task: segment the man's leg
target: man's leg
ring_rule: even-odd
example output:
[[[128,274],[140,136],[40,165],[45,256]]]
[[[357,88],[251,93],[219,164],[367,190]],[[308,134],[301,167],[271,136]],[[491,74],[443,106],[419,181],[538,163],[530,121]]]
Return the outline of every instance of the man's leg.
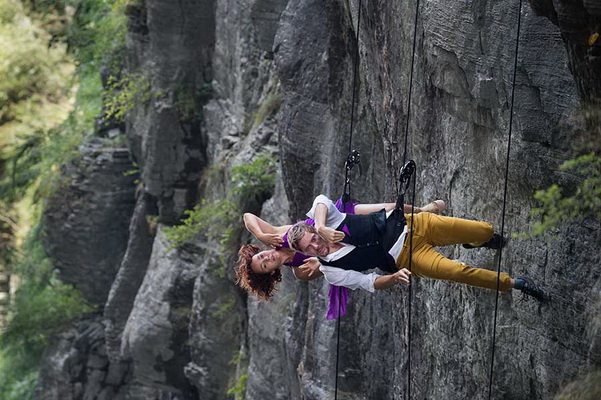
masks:
[[[485,243],[491,238],[494,232],[492,225],[486,222],[463,219],[438,215],[430,213],[422,213],[414,216],[415,222],[415,232],[419,234],[425,238],[427,242],[433,246],[444,246],[465,243]]]
[[[497,286],[497,272],[486,269],[470,267],[462,263],[450,260],[439,253],[426,243],[418,249],[414,249],[412,267],[412,273],[427,278],[448,280],[475,286],[496,290]],[[511,279],[507,273],[501,272],[499,287],[500,291],[508,291],[511,287]]]

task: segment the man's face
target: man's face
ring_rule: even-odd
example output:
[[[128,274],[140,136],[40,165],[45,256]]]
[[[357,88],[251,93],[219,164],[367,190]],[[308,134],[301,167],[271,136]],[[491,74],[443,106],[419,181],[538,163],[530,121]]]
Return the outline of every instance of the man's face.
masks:
[[[316,233],[310,232],[305,232],[302,238],[298,241],[298,246],[302,253],[308,255],[319,257],[323,257],[329,254],[330,251],[328,242],[327,242],[320,236]]]
[[[265,250],[258,253],[253,256],[251,262],[251,268],[254,273],[261,274],[271,273],[281,267],[282,263],[282,255],[278,250],[273,249],[271,250]]]

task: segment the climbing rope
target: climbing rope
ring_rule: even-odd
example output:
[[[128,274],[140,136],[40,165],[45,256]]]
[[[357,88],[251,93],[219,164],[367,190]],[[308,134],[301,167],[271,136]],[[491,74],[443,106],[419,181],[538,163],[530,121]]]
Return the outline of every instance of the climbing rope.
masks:
[[[417,0],[414,20],[414,26],[412,52],[409,81],[407,115],[405,129],[405,137],[403,157],[403,164],[404,166],[408,155],[408,144],[411,108],[412,88],[417,38],[417,28],[420,4],[419,0]],[[409,284],[408,293],[408,308],[407,331],[407,396],[407,400],[411,399],[411,343],[412,345],[411,331],[412,323],[411,319],[412,311],[412,286]],[[408,269],[411,273],[412,267],[413,245],[413,229],[411,229],[409,236],[409,262]],[[413,228],[415,200],[416,182],[416,176],[413,181],[413,192],[411,206],[411,219]]]
[[[517,31],[515,46],[515,51],[513,75],[510,104],[509,127],[507,150],[505,168],[505,174],[503,200],[501,226],[500,235],[504,237],[506,207],[506,203],[508,187],[508,182],[510,155],[512,132],[513,113],[514,107],[514,98],[517,70],[519,43],[521,24],[521,20],[522,0],[519,0]],[[496,338],[496,329],[498,309],[498,305],[500,282],[500,276],[501,262],[503,246],[499,248],[499,254],[497,270],[497,283],[495,301],[491,350],[491,358],[488,393],[488,399],[491,400],[494,368],[494,361]]]
[[[343,206],[343,210],[346,214],[346,205],[350,198],[351,191],[350,180],[350,173],[354,165],[359,165],[359,153],[352,150],[352,142],[354,123],[354,115],[356,96],[357,71],[359,62],[359,39],[362,4],[362,0],[359,0],[356,34],[356,50],[353,71],[352,96],[350,126],[348,150],[348,156],[345,165],[345,180],[342,200]],[[337,329],[336,352],[335,381],[335,395],[334,399],[337,400],[338,386],[339,357],[340,343],[341,317],[341,298],[340,294],[341,288],[338,286],[338,308]]]

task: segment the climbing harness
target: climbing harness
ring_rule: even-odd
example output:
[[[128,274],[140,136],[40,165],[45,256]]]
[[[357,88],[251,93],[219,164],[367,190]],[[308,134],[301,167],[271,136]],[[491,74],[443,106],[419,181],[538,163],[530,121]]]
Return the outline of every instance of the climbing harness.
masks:
[[[344,210],[343,212],[346,212],[346,203],[351,200],[351,185],[350,174],[352,170],[355,166],[358,166],[361,175],[360,153],[356,150],[349,151],[349,153],[345,162],[345,181],[343,191],[342,199]]]
[[[517,72],[517,67],[521,21],[521,13],[523,0],[519,0],[518,16],[515,49],[513,76],[510,105],[509,126],[507,150],[505,168],[504,189],[500,236],[504,237],[506,205],[508,186],[509,167],[512,132],[514,101],[515,88]],[[492,393],[492,387],[494,368],[494,361],[496,337],[496,329],[498,309],[498,305],[500,282],[500,274],[503,245],[499,250],[499,254],[497,270],[497,283],[495,301],[491,350],[491,358],[489,379],[488,398],[490,400]]]

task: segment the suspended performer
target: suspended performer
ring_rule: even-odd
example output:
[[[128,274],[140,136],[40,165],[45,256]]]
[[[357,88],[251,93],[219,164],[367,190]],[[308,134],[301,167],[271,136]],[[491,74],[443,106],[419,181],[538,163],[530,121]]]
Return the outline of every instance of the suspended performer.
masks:
[[[277,284],[282,278],[280,267],[284,265],[290,266],[295,277],[302,280],[310,280],[323,276],[319,271],[319,262],[317,258],[299,253],[291,249],[288,242],[287,233],[292,225],[285,225],[275,227],[258,217],[250,213],[244,213],[245,227],[260,241],[273,249],[267,250],[255,245],[249,244],[242,246],[239,251],[239,259],[235,268],[238,285],[250,293],[264,300],[268,300],[273,296]],[[395,208],[395,203],[367,204],[360,204],[348,201],[345,205],[340,198],[333,206],[340,212],[345,211],[344,215],[366,215],[381,209],[389,211]],[[445,209],[445,203],[441,200],[437,200],[425,206],[414,208],[414,213],[430,212],[439,213]],[[337,317],[338,307],[330,307],[327,317]],[[335,295],[341,295],[346,297],[335,301],[345,301],[348,293],[334,294],[331,287],[330,294],[330,300]],[[411,213],[411,205],[404,205],[404,210]],[[314,224],[314,219],[306,219],[303,223]]]
[[[371,292],[389,288],[400,283],[409,284],[410,276],[449,280],[466,284],[495,290],[497,286],[497,272],[485,269],[470,267],[460,262],[452,261],[432,248],[463,243],[466,248],[484,247],[498,250],[504,243],[503,237],[494,233],[491,223],[442,216],[431,213],[405,214],[406,226],[403,222],[403,212],[399,210],[386,211],[382,210],[366,215],[353,215],[340,212],[326,196],[319,194],[307,215],[315,220],[314,226],[301,222],[293,225],[288,233],[288,241],[292,249],[319,258],[320,267],[311,264],[310,268],[318,268],[330,284],[355,289],[360,288]],[[500,273],[499,290],[505,292],[516,288],[542,302],[548,299],[545,291],[528,277],[513,279],[506,273]],[[390,274],[380,275],[376,273],[365,274],[361,272],[377,268]],[[410,243],[412,247],[412,257],[411,272],[409,269]],[[409,233],[413,230],[413,239]]]

